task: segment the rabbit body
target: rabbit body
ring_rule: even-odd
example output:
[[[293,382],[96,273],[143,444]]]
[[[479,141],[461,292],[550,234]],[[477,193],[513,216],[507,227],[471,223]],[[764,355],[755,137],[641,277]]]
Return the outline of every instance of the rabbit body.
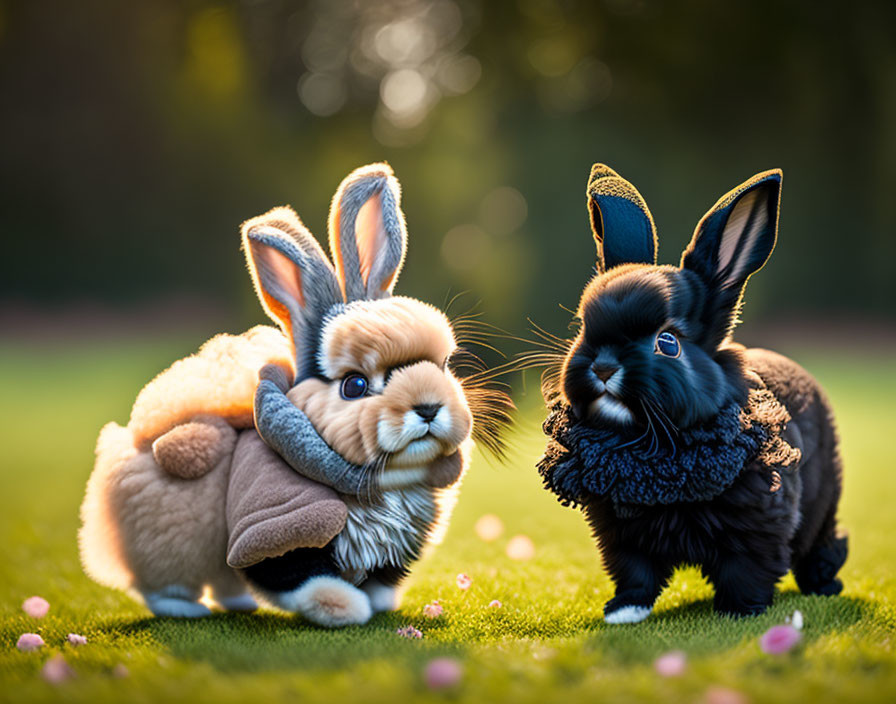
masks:
[[[198,599],[206,588],[224,609],[255,609],[247,588],[271,603],[328,627],[364,622],[376,611],[396,608],[396,587],[426,546],[438,540],[469,459],[473,418],[464,387],[446,364],[457,346],[449,319],[431,305],[390,294],[405,257],[406,234],[398,184],[387,165],[377,164],[356,170],[344,180],[332,203],[329,238],[335,267],[292,210],[280,207],[243,224],[242,236],[250,273],[263,308],[284,332],[259,326],[241,336],[220,335],[158,376],[139,393],[127,427],[108,424],[99,435],[96,464],[82,506],[81,553],[86,572],[102,584],[137,592],[156,615],[201,616],[210,612]]]
[[[600,163],[593,168],[587,198],[598,249],[598,273],[585,289],[578,311],[583,326],[565,353],[560,388],[553,391],[554,406],[544,429],[553,438],[539,467],[547,486],[565,502],[582,506],[617,592],[603,609],[607,623],[629,623],[645,619],[677,565],[699,565],[715,587],[715,609],[734,615],[760,614],[771,603],[776,582],[791,568],[804,593],[837,594],[843,586],[836,575],[846,558],[847,540],[836,533],[836,513],[843,480],[833,413],[818,383],[795,362],[768,350],[745,349],[731,340],[746,282],[768,259],[776,240],[781,174],[776,171],[761,173],[724,196],[702,219],[679,267],[656,266],[656,228],[643,200],[633,187]]]

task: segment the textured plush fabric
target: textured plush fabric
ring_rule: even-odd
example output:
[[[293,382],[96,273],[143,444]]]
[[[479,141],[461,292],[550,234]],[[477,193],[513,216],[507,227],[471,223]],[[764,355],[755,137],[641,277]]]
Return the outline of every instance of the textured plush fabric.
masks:
[[[330,489],[297,473],[275,454],[254,431],[244,431],[240,436],[233,458],[226,505],[228,531],[227,562],[232,567],[243,568],[298,548],[323,547],[339,533],[345,524],[347,512],[344,502]]]
[[[597,429],[576,421],[568,406],[561,402],[555,403],[544,425],[544,432],[552,438],[545,455],[538,465],[545,484],[566,505],[579,505],[594,496],[609,496],[616,506],[668,504],[711,500],[723,492],[749,463],[762,463],[769,467],[795,467],[800,457],[799,451],[787,444],[781,435],[789,419],[787,411],[763,386],[750,390],[747,404],[742,408],[732,402],[711,421],[680,431],[671,447],[666,441],[651,455],[646,443],[623,446],[629,439],[610,429]]]
[[[258,433],[288,464],[307,478],[321,482],[341,493],[351,495],[375,495],[377,487],[369,486],[362,481],[370,478],[372,474],[361,472],[360,468],[348,462],[323,440],[304,413],[293,405],[280,388],[271,379],[262,379],[257,386],[255,406],[255,420]]]
[[[213,469],[221,460],[230,455],[233,451],[237,436],[236,432],[224,419],[213,417],[204,417],[177,426],[155,440],[152,446],[152,452],[155,460],[166,472],[183,479],[197,479]]]

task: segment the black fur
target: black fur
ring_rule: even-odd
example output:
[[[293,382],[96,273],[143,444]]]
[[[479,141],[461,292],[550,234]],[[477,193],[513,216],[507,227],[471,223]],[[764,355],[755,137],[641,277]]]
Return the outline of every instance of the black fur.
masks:
[[[651,606],[678,565],[699,565],[716,590],[715,607],[720,612],[738,615],[760,614],[772,601],[776,582],[791,568],[803,593],[836,594],[843,588],[836,575],[846,558],[847,540],[836,535],[836,514],[841,488],[841,466],[832,411],[817,382],[794,362],[767,350],[746,350],[730,340],[748,277],[764,265],[775,245],[781,172],[760,174],[725,196],[701,221],[679,267],[625,263],[595,277],[586,288],[578,310],[582,326],[565,359],[560,386],[545,392],[556,408],[545,429],[554,438],[540,467],[547,485],[566,503],[580,504],[599,544],[605,566],[616,586],[616,596],[605,605],[606,616],[625,606]],[[763,450],[750,445],[752,402],[758,391],[777,409],[767,424]],[[679,357],[661,355],[656,336],[670,331],[681,345]],[[742,438],[727,437],[726,413],[740,407]],[[599,254],[613,237],[627,238],[625,230],[599,232]],[[689,453],[686,466],[674,459],[680,451]],[[699,473],[702,467],[713,481],[707,482]]]

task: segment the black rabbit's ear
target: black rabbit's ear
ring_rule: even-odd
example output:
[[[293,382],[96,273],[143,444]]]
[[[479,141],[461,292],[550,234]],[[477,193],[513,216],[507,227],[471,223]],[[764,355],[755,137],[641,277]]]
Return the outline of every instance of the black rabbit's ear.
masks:
[[[776,243],[782,176],[781,170],[776,169],[757,174],[724,196],[702,218],[689,245],[682,256],[681,267],[697,274],[707,285],[715,320],[707,321],[722,340],[734,327],[743,292],[748,279],[766,263]]]
[[[378,299],[390,296],[404,260],[407,242],[405,219],[400,207],[400,187],[390,167],[384,163],[376,163],[356,169],[343,180],[333,199],[330,212],[329,225],[330,250],[346,300]]]
[[[334,270],[321,247],[290,208],[281,207],[246,222],[242,227],[243,244],[251,276],[259,298],[267,314],[279,324],[293,344],[296,359],[297,381],[312,375],[316,372],[316,350],[319,330],[324,317],[331,306],[343,300]]]
[[[592,168],[587,189],[587,203],[598,254],[598,269],[602,271],[624,263],[639,263],[656,264],[657,246],[656,230],[653,219],[643,198],[634,187],[606,165],[596,163]]]

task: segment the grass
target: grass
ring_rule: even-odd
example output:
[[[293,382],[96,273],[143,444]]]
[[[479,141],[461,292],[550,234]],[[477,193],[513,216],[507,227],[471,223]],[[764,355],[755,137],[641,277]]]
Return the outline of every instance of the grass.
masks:
[[[489,701],[556,702],[702,701],[711,686],[738,689],[755,702],[895,701],[896,697],[896,578],[893,567],[896,556],[896,454],[891,436],[896,423],[896,367],[883,356],[804,355],[799,357],[827,386],[841,420],[847,483],[840,517],[852,535],[851,556],[842,574],[847,588],[840,598],[802,597],[787,576],[773,607],[764,616],[740,621],[718,617],[711,612],[711,589],[693,569],[679,572],[649,620],[636,626],[606,627],[601,620],[602,605],[612,590],[580,514],[560,506],[541,486],[533,466],[543,446],[539,410],[531,397],[522,415],[510,463],[502,467],[479,456],[467,478],[446,542],[414,569],[400,613],[378,616],[365,627],[326,632],[270,610],[251,616],[222,614],[197,622],[152,619],[141,605],[89,581],[80,570],[76,547],[77,511],[91,464],[95,434],[107,419],[125,420],[135,392],[159,367],[190,350],[190,343],[160,341],[0,347],[0,427],[3,433],[0,477],[0,701],[118,702],[287,700],[303,702]],[[757,636],[796,610],[805,614],[804,640],[798,650],[781,658],[762,655]],[[428,692],[420,675],[426,661],[441,654],[459,658],[465,667],[462,685],[448,692]],[[662,679],[651,670],[655,656],[673,648],[687,651],[690,665],[682,678]],[[55,651],[63,654],[78,675],[57,688],[40,680],[41,665]],[[477,539],[473,524],[483,513],[495,513],[504,521],[505,535],[490,544]],[[511,561],[504,551],[509,536],[529,535],[538,547],[534,560]],[[50,615],[33,622],[21,611],[21,601],[34,593],[51,601]],[[20,633],[40,632],[48,646],[38,653],[20,653],[13,647]],[[420,609],[432,599],[440,599],[446,614],[436,622],[423,619]],[[417,642],[397,637],[395,628],[412,623],[426,634]],[[468,593],[458,590],[453,579],[463,571],[475,580]],[[89,644],[78,648],[64,642],[67,632],[86,634]],[[127,677],[115,677],[119,663],[127,667]],[[493,598],[504,603],[500,610],[486,607]]]

